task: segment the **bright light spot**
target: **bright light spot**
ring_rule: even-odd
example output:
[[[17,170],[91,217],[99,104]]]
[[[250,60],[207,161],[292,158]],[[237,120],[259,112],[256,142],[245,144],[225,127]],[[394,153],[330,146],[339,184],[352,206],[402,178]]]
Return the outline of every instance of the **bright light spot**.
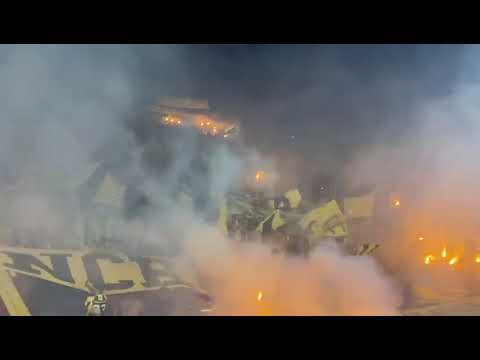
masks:
[[[262,182],[265,178],[266,175],[265,172],[261,171],[257,171],[255,175],[255,180],[258,182]]]
[[[424,239],[424,237],[423,236],[419,236],[418,239],[419,241],[423,241]]]
[[[258,292],[257,297],[257,302],[260,302],[262,300],[263,296],[263,292],[259,291],[261,292]]]
[[[449,265],[453,265],[457,263],[458,261],[458,257],[456,256],[454,257],[449,261]]]
[[[442,258],[446,258],[447,256],[447,252],[446,245],[443,249],[441,254]]]
[[[428,265],[433,261],[435,260],[435,257],[432,255],[428,255],[426,256],[424,261],[426,265]]]

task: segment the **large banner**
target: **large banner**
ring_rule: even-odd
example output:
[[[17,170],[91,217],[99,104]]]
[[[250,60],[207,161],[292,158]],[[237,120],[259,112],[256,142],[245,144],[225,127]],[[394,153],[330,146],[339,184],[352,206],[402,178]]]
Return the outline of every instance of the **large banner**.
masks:
[[[90,291],[86,286],[87,281],[104,290],[109,299],[112,299],[112,304],[121,303],[123,299],[134,298],[141,301],[145,311],[145,303],[151,303],[146,312],[155,315],[168,315],[179,311],[180,298],[176,295],[189,298],[184,305],[194,313],[201,309],[193,309],[193,300],[202,298],[198,306],[202,307],[207,296],[201,291],[192,287],[175,276],[172,266],[168,259],[157,257],[142,257],[130,258],[120,253],[51,250],[47,249],[12,248],[0,248],[0,315],[82,315],[84,311],[84,302]]]

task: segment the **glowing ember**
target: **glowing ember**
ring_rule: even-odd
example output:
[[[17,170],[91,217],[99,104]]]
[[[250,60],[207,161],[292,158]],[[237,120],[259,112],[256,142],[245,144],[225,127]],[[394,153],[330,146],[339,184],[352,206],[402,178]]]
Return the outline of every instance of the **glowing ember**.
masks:
[[[425,264],[427,264],[427,265],[431,263],[431,262],[435,260],[435,257],[432,255],[427,255],[425,258]]]
[[[258,292],[257,297],[257,302],[260,302],[262,300],[263,296],[263,292],[259,291],[261,292]]]
[[[447,251],[446,247],[444,247],[441,254],[442,258],[446,258],[447,256]]]
[[[233,130],[236,128],[234,124],[218,120],[205,115],[193,115],[193,116],[182,114],[164,114],[161,118],[162,123],[167,126],[193,128],[195,128],[205,135],[229,137],[230,136],[223,136],[227,134],[233,134]]]
[[[400,207],[400,201],[399,200],[395,200],[394,203],[394,205],[398,207],[399,205]]]
[[[449,265],[453,265],[457,263],[458,261],[458,257],[456,256],[454,257],[449,261]]]
[[[266,175],[265,172],[261,171],[257,171],[255,175],[255,180],[258,182],[260,182],[264,180]]]
[[[477,255],[475,258],[475,262],[478,263],[480,263],[480,255]]]
[[[424,239],[424,237],[423,236],[419,236],[418,239],[419,241],[423,241]]]

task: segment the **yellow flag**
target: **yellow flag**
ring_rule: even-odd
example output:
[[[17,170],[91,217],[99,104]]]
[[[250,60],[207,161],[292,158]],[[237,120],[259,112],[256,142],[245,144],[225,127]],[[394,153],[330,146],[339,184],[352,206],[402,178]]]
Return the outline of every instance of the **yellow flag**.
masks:
[[[276,230],[286,223],[285,221],[278,210],[275,210],[274,212],[259,224],[256,230],[256,231],[261,232],[263,232],[263,228],[265,223],[272,219],[272,230],[274,231]]]
[[[280,214],[278,210],[277,210],[274,215],[272,223],[272,230],[276,230],[282,226],[286,223],[282,216]]]
[[[27,316],[31,315],[29,310],[23,300],[21,295],[18,290],[15,284],[7,270],[1,267],[0,272],[0,296],[4,303],[7,310],[11,316]]]
[[[305,230],[310,229],[313,233],[314,236],[323,236],[342,237],[348,235],[345,218],[340,210],[336,201],[332,200],[324,205],[312,210],[304,216],[300,222],[301,227]]]
[[[298,208],[298,207],[300,204],[302,198],[300,192],[297,190],[299,189],[292,189],[294,190],[287,191],[284,195],[289,201],[291,208]]]

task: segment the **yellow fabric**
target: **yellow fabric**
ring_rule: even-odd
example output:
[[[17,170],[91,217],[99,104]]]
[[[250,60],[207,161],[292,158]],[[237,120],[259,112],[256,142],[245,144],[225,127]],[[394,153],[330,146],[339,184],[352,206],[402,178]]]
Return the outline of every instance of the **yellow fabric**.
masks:
[[[10,275],[3,267],[0,271],[0,295],[8,311],[10,316],[30,316],[31,314],[28,308],[24,302],[21,296]]]
[[[124,202],[124,196],[126,188],[125,186],[119,183],[113,178],[107,174],[104,180],[98,190],[93,201],[103,205],[107,205],[119,208],[123,208]]]
[[[345,216],[348,218],[354,218],[369,217],[373,216],[375,199],[373,194],[369,194],[364,196],[358,197],[349,197],[344,199],[344,206]]]
[[[276,211],[272,222],[272,230],[276,230],[282,226],[286,223],[285,221],[278,211]]]
[[[298,207],[300,204],[302,198],[300,193],[297,188],[292,190],[288,191],[283,195],[289,200],[291,208],[298,208]]]
[[[260,223],[257,228],[256,231],[261,232],[263,232],[263,227],[265,223],[269,221],[272,217],[273,215],[272,226],[272,230],[275,231],[286,223],[285,221],[278,210],[275,211],[269,216]]]
[[[301,227],[306,231],[309,227],[315,237],[331,236],[336,237],[348,236],[345,219],[336,202],[333,200],[324,205],[315,209],[314,209],[305,215],[300,222]]]

